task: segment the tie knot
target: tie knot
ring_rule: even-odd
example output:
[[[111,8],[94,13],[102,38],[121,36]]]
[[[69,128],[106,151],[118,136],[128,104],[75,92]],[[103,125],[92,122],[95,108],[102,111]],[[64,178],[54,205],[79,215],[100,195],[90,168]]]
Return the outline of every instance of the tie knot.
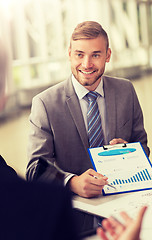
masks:
[[[90,91],[86,96],[88,100],[88,102],[91,102],[96,101],[98,94],[96,92]]]

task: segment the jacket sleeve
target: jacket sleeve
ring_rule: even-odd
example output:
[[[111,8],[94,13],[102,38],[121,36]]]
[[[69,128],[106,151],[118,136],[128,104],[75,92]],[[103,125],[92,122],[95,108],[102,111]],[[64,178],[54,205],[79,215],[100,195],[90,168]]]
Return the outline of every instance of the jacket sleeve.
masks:
[[[139,141],[142,145],[144,149],[148,157],[150,153],[149,147],[147,145],[147,134],[144,128],[143,114],[142,111],[139,101],[134,88],[132,84],[133,103],[133,117],[134,115],[133,123],[132,134],[132,138],[131,140],[132,142]]]
[[[7,164],[3,157],[0,155],[0,167],[3,173],[3,169],[4,170],[6,174],[7,171],[6,177],[10,176],[14,176],[17,177],[17,173],[16,172],[13,168],[8,165]]]
[[[28,148],[28,156],[29,162],[27,167],[26,176],[27,180],[29,181],[34,180],[51,181],[57,180],[62,181],[65,173],[55,166],[55,155],[53,139],[53,132],[51,128],[51,126],[48,120],[47,113],[45,109],[45,105],[42,100],[38,97],[35,97],[32,102],[32,105],[30,117],[30,130]]]

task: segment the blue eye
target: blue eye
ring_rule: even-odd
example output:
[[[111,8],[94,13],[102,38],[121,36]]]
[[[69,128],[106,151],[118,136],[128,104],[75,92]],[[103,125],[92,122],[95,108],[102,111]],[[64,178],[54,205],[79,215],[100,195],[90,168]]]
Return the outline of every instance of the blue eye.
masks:
[[[99,54],[94,54],[93,56],[94,58],[98,58],[99,56]]]
[[[83,55],[80,53],[77,54],[78,57],[82,57]]]

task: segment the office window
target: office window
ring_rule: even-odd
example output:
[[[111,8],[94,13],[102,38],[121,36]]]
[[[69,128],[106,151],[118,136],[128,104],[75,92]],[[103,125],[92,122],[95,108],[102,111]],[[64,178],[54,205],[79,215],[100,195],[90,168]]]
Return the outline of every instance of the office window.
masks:
[[[91,20],[98,21],[105,29],[109,35],[110,45],[112,49],[112,57],[111,61],[106,67],[107,72],[116,71],[123,75],[129,74],[133,75],[140,72],[139,70],[152,68],[152,1],[148,0],[143,1],[135,0],[117,0],[113,1],[101,0],[24,0],[6,0],[0,3],[0,23],[1,27],[0,36],[6,44],[8,52],[9,58],[13,60],[12,63],[13,68],[9,68],[8,80],[9,90],[11,93],[16,91],[19,94],[24,91],[31,91],[28,104],[29,104],[33,95],[37,93],[36,89],[40,90],[47,87],[55,84],[63,80],[69,76],[70,70],[67,51],[70,37],[74,27],[80,22],[87,20]],[[21,101],[20,96],[17,101]]]

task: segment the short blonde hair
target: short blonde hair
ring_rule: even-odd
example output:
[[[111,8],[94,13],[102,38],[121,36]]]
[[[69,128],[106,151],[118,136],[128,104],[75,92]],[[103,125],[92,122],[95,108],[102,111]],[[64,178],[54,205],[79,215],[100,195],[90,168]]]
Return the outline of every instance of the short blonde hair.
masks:
[[[106,32],[98,22],[92,21],[85,21],[83,22],[78,24],[74,30],[71,37],[71,40],[76,41],[76,40],[87,39],[94,39],[100,36],[104,37],[106,42],[106,48],[108,51],[109,45],[109,41],[108,36]]]

